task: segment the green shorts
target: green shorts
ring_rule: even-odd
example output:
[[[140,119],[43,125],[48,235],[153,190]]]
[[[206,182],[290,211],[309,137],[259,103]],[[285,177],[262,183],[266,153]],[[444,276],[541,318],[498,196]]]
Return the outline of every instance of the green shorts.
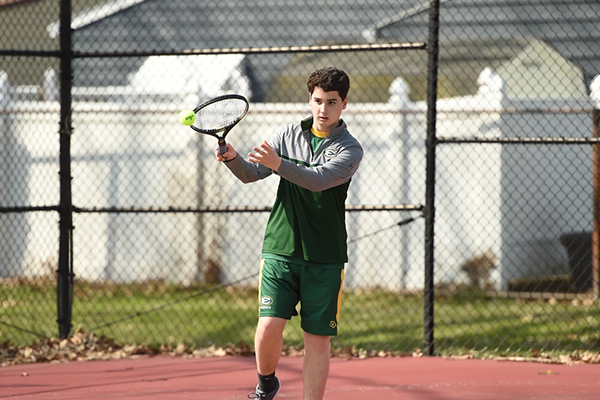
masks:
[[[317,335],[336,336],[339,318],[344,274],[344,269],[317,268],[271,258],[263,259],[261,261],[259,288],[259,315],[289,319],[298,314],[296,307],[300,302],[301,327],[304,331]]]

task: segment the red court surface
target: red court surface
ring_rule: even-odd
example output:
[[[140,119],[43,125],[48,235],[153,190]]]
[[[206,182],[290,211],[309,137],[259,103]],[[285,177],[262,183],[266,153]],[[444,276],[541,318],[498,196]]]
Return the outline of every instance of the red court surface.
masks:
[[[424,400],[516,400],[527,399],[600,400],[600,364],[571,365],[485,360],[453,360],[441,358],[408,358],[333,359],[325,400],[381,399]],[[231,399],[244,399],[256,384],[255,362],[252,357],[198,358],[185,359],[166,356],[145,357],[106,361],[81,361],[59,364],[33,364],[17,365],[0,368],[0,399],[208,399],[212,400]],[[283,383],[277,399],[302,399],[302,357],[282,357],[277,373]]]

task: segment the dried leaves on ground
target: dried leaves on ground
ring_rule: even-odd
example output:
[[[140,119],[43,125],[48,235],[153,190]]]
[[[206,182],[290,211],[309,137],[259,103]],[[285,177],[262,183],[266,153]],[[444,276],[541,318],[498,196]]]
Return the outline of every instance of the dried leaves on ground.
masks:
[[[45,362],[60,362],[84,360],[99,360],[118,359],[142,355],[155,355],[162,354],[186,357],[207,357],[252,354],[252,349],[245,344],[231,345],[224,348],[214,346],[198,349],[193,349],[182,344],[176,346],[164,345],[157,348],[144,345],[131,344],[119,345],[114,340],[88,333],[79,329],[67,338],[63,339],[51,338],[43,339],[26,347],[18,347],[8,343],[0,343],[0,358],[1,366],[30,363]]]
[[[188,358],[252,355],[254,351],[252,347],[244,343],[233,344],[223,347],[212,346],[203,348],[192,348],[183,344],[179,344],[175,346],[163,345],[157,348],[144,345],[131,344],[121,345],[111,339],[94,335],[77,328],[74,333],[66,339],[46,338],[25,347],[17,347],[7,342],[0,344],[0,366],[46,362],[63,362],[85,360],[101,360],[118,359],[146,355],[167,355]],[[596,353],[578,351],[568,355],[561,355],[554,357],[542,352],[538,353],[531,357],[514,357],[508,356],[490,357],[496,360],[503,361],[523,361],[561,364],[600,363],[600,354]],[[333,348],[331,352],[333,357],[350,358],[391,357],[422,357],[423,353],[419,348],[411,352],[365,350],[353,347]],[[287,346],[283,349],[283,355],[290,356],[301,356],[305,353],[302,348]],[[448,358],[457,359],[482,358],[472,354],[454,356],[448,356]]]

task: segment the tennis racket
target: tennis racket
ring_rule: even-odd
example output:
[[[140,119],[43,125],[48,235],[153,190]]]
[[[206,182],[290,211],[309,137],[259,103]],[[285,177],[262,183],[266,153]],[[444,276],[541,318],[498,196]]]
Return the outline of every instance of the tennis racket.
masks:
[[[231,129],[240,121],[244,118],[248,111],[249,107],[249,101],[244,97],[237,94],[226,94],[212,99],[200,105],[193,110],[196,116],[195,121],[190,127],[198,132],[210,135],[218,139],[219,150],[220,154],[224,154],[227,150],[225,138]]]

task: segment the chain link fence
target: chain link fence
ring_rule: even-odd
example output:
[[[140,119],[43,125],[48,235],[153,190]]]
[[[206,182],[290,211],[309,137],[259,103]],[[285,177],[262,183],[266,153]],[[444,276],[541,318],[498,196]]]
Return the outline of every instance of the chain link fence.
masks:
[[[334,349],[373,352],[491,355],[530,356],[598,352],[600,344],[598,205],[598,117],[600,58],[600,5],[594,1],[441,1],[439,7],[439,39],[430,27],[438,2],[373,0],[328,2],[143,0],[17,1],[0,1],[0,280],[0,340],[22,345],[52,336],[68,334],[76,327],[126,343],[200,347],[252,342],[257,316],[257,278],[263,232],[279,179],[274,177],[247,186],[240,183],[212,155],[217,142],[179,124],[176,113],[222,93],[237,92],[251,99],[250,112],[227,138],[244,155],[283,125],[310,116],[305,80],[314,69],[332,65],[347,71],[351,79],[349,105],[343,117],[366,153],[352,182],[347,203],[349,251],[339,336],[332,340]],[[285,345],[302,346],[301,328],[294,318],[285,331]],[[433,87],[437,91],[435,132],[427,118]],[[440,53],[431,55],[433,37]],[[61,21],[70,21],[71,30],[61,28]]]

